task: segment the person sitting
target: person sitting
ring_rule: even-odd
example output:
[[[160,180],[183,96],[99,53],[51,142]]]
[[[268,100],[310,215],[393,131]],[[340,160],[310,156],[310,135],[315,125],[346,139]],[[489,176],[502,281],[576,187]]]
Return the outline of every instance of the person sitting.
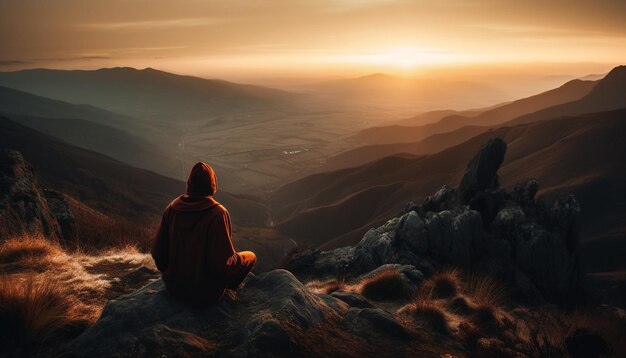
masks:
[[[213,169],[207,163],[199,162],[193,166],[188,178],[186,193],[173,200],[165,209],[151,249],[151,254],[168,290],[173,296],[197,306],[206,306],[218,301],[227,289],[235,290],[256,264],[256,255],[249,251],[236,252],[231,239],[231,222],[229,213],[225,207],[215,200],[213,196],[217,190],[217,178]]]

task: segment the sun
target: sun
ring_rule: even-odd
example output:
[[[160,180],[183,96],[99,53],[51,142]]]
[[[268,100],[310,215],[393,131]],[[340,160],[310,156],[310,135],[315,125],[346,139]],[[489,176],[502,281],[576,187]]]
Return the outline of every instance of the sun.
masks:
[[[409,46],[401,46],[375,50],[361,51],[355,54],[335,56],[333,60],[341,63],[353,65],[367,66],[373,68],[401,71],[411,71],[424,66],[436,66],[466,60],[465,56],[448,52],[440,49],[424,48]]]

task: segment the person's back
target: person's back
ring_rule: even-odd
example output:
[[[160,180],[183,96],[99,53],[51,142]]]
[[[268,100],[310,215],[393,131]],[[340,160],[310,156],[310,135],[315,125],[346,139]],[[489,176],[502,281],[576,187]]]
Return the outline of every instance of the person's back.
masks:
[[[231,223],[228,211],[212,197],[217,187],[217,180],[211,167],[204,163],[198,163],[193,167],[188,180],[187,193],[175,199],[166,208],[152,248],[152,255],[158,268],[161,272],[167,288],[174,296],[196,305],[205,305],[218,301],[226,288],[234,289],[238,286],[255,264],[256,258],[252,252],[236,252],[231,242]]]

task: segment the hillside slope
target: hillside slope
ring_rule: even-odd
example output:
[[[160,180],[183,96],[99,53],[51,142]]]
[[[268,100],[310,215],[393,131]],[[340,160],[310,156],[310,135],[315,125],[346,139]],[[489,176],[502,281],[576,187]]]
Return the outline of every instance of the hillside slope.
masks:
[[[419,126],[410,126],[400,125],[370,128],[359,132],[353,138],[356,142],[371,144],[383,144],[415,142],[434,134],[448,132],[468,125],[483,126],[491,126],[503,123],[514,118],[549,107],[579,99],[588,94],[597,85],[595,81],[572,80],[557,88],[529,97],[525,98],[481,112],[474,116],[469,116],[462,112],[458,112],[444,117],[435,122]]]
[[[185,183],[150,171],[133,167],[101,154],[76,147],[21,125],[4,117],[0,117],[0,146],[20,151],[28,162],[32,164],[46,186],[67,194],[83,203],[108,215],[150,224],[159,218],[164,207],[175,197],[185,191]],[[233,214],[235,224],[247,226],[252,225],[264,225],[267,220],[266,209],[254,199],[234,195],[221,191],[216,196]]]
[[[626,232],[626,225],[621,219],[625,214],[626,193],[620,183],[626,181],[626,173],[622,164],[626,158],[626,139],[619,135],[626,129],[626,109],[614,111],[559,119],[496,129],[481,134],[463,143],[434,154],[419,157],[409,156],[392,156],[357,167],[313,175],[287,185],[275,193],[272,204],[281,229],[299,239],[301,243],[333,247],[353,242],[371,227],[398,213],[408,198],[420,203],[427,194],[436,191],[442,183],[455,186],[463,173],[464,165],[487,138],[500,137],[508,143],[509,149],[500,173],[502,183],[507,187],[516,184],[520,177],[536,177],[546,195],[573,193],[578,196],[584,211],[583,239],[591,240],[614,231]],[[347,200],[374,188],[385,188],[367,202]],[[322,214],[330,208],[337,213],[349,213],[354,220],[346,223],[347,214],[334,216]]]
[[[279,105],[286,106],[293,95],[287,92],[262,87],[238,84],[219,80],[209,80],[196,77],[178,75],[149,68],[141,70],[125,68],[106,68],[90,71],[77,70],[73,71],[39,69],[0,73],[0,85],[6,86],[42,96],[79,104],[89,104],[138,118],[183,121],[205,118],[211,116],[220,116],[235,112],[274,109]]]

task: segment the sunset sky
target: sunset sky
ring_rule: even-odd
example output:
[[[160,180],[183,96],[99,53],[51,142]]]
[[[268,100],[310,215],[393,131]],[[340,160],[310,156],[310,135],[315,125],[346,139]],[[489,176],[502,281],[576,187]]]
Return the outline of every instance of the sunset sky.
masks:
[[[155,67],[181,73],[220,78],[275,77],[355,74],[372,72],[413,73],[438,67],[535,62],[550,63],[599,63],[613,66],[626,60],[626,1],[598,0],[594,1],[482,0],[471,1],[453,0],[424,1],[420,0],[248,0],[244,1],[212,0],[151,1],[145,0],[0,0],[0,70],[40,67],[65,68],[94,68],[118,66]]]

